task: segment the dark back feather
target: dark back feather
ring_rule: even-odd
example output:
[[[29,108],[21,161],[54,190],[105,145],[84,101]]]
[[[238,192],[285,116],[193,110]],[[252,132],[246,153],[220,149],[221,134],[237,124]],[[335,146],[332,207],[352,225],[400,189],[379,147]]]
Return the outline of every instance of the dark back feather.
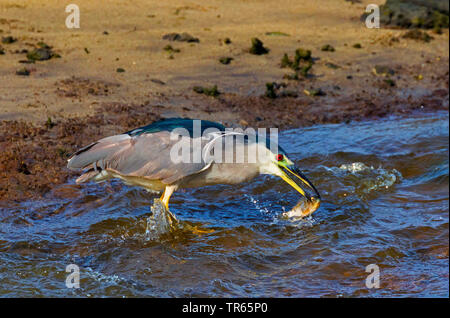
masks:
[[[182,128],[186,129],[191,137],[193,137],[194,119],[184,118],[168,118],[145,126],[134,129],[125,133],[131,136],[137,136],[146,133],[153,133],[157,132],[166,131],[170,132],[178,128]],[[225,127],[219,123],[203,120],[197,120],[201,123],[201,128],[200,135],[207,129],[211,128],[215,128],[221,131],[225,131]]]

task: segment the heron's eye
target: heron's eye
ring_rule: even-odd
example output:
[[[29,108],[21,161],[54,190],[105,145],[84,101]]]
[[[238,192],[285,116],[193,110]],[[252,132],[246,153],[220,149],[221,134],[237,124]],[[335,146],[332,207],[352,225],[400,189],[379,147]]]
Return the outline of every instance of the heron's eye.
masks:
[[[285,157],[281,154],[277,154],[276,159],[278,161],[282,161],[284,158]]]

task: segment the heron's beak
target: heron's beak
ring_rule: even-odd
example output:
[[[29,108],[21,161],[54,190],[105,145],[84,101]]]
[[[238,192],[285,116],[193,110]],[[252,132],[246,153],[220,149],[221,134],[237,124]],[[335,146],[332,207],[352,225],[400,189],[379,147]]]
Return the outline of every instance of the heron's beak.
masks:
[[[287,165],[285,166],[279,166],[282,173],[280,177],[295,189],[301,194],[310,202],[319,204],[321,199],[319,193],[315,187],[300,170],[294,165]]]

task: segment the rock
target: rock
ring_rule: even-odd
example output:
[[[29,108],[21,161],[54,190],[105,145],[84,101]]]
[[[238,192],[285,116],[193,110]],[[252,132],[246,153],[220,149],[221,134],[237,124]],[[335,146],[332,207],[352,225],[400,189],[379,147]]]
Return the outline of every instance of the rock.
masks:
[[[295,58],[295,60],[296,62],[302,60],[307,61],[311,61],[312,59],[312,55],[310,50],[307,50],[302,48],[298,48],[295,52],[296,53]]]
[[[176,33],[170,33],[163,36],[162,39],[172,41],[176,41],[192,43],[199,43],[200,41],[200,40],[187,33],[180,33],[182,34]]]
[[[198,86],[193,87],[194,92],[198,93],[199,94],[203,94],[209,96],[216,97],[220,95],[221,94],[218,90],[217,85],[213,85],[215,86],[209,88]]]
[[[287,54],[288,53],[284,53],[283,57],[281,61],[281,68],[290,67],[292,67],[293,62],[290,60]]]
[[[301,67],[299,71],[299,72],[303,77],[307,77],[309,72],[312,67],[312,63],[308,63],[307,65]]]
[[[292,74],[285,74],[283,77],[283,79],[292,80],[299,80],[298,74],[296,73]]]
[[[172,54],[173,53],[179,53],[180,51],[180,49],[176,49],[174,48],[170,45],[166,45],[163,49],[163,50],[167,51],[167,52]]]
[[[51,49],[51,47],[44,42],[40,41],[42,42],[38,42],[37,45],[38,47],[47,49]]]
[[[31,173],[28,168],[26,164],[24,162],[20,162],[22,163],[19,163],[17,168],[17,172],[22,173],[26,175],[30,175]]]
[[[33,64],[36,62],[33,60],[19,60],[19,63],[24,64]]]
[[[312,58],[311,52],[312,51],[300,48],[295,51],[295,56],[293,61],[289,58],[287,54],[285,53],[281,61],[281,68],[289,67],[304,77],[307,77],[308,73],[312,66],[314,62]]]
[[[2,37],[2,41],[0,41],[4,44],[11,44],[17,41],[17,38],[15,38],[11,36],[5,36],[7,37]]]
[[[383,65],[376,65],[372,70],[372,71],[375,75],[387,77],[388,76],[393,76],[395,73],[395,71],[387,66]]]
[[[232,43],[231,39],[227,37],[227,39],[226,37],[223,41],[224,44],[228,44],[227,45]]]
[[[24,68],[20,69],[16,71],[16,75],[23,76],[28,76],[30,75],[30,71],[28,69]]]
[[[325,67],[326,66],[332,69],[336,69],[340,68],[340,66],[330,62],[326,62],[328,63],[325,63]]]
[[[158,79],[150,79],[150,81],[152,81],[154,83],[161,85],[165,85],[166,83]]]
[[[362,47],[363,46],[359,43],[357,43],[352,46],[352,47],[357,49],[361,49]]]
[[[230,64],[230,62],[234,59],[231,57],[223,57],[219,59],[219,62],[222,64],[226,65]]]
[[[393,87],[397,85],[396,84],[394,80],[387,78],[389,79],[385,79],[383,80],[385,84],[386,83],[389,87]]]
[[[243,119],[242,118],[239,122],[240,125],[244,127],[248,127],[249,125],[249,123]]]
[[[253,38],[251,39],[252,45],[249,51],[250,54],[259,55],[267,54],[269,51],[268,49],[264,47],[263,42],[261,41],[257,38]]]
[[[285,53],[281,61],[281,68],[288,67],[295,71],[297,73],[293,76],[286,74],[284,77],[288,79],[298,80],[298,74],[306,78],[314,62],[310,50],[302,49],[304,48],[300,48],[295,51],[295,55],[294,60],[291,60],[287,54]]]
[[[289,34],[277,31],[273,32],[266,32],[265,34],[269,36],[290,36]]]
[[[125,72],[125,69],[121,68],[117,68],[116,71],[116,72],[120,73]]]
[[[385,4],[380,7],[380,21],[382,25],[387,25],[406,28],[424,28],[428,29],[449,28],[449,2],[446,0],[387,0]]]
[[[334,47],[328,44],[327,44],[323,46],[322,45],[321,51],[335,52],[333,51],[335,51]]]
[[[419,41],[427,42],[427,43],[434,39],[433,37],[429,35],[425,32],[418,29],[412,29],[414,30],[407,31],[402,37],[406,39],[411,39]]]
[[[0,55],[4,55],[5,54],[5,50],[1,47],[0,48]]]
[[[277,97],[275,90],[275,83],[271,82],[267,83],[266,84],[266,89],[265,96],[273,99]]]
[[[55,125],[55,124],[49,116],[45,124],[45,126],[49,129],[53,128]]]
[[[298,93],[296,91],[292,90],[284,90],[279,94],[281,98],[282,97],[290,97],[294,98],[298,97]]]
[[[30,60],[37,61],[49,60],[52,56],[52,53],[50,49],[46,48],[37,48],[27,54],[27,58]]]
[[[319,88],[317,89],[304,89],[304,93],[309,96],[324,96],[327,94]]]

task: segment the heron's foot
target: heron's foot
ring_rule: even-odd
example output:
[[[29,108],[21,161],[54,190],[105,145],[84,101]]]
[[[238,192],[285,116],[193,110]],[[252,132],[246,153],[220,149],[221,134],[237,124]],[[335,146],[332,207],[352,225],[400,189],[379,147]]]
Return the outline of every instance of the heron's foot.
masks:
[[[192,234],[193,233],[200,236],[205,234],[209,234],[215,232],[215,230],[213,229],[200,229],[196,227],[195,226],[192,230]]]
[[[186,230],[193,233],[194,234],[200,236],[205,234],[209,234],[215,232],[215,230],[214,229],[204,228],[201,227],[196,225],[194,226],[187,224],[185,226],[185,230]]]
[[[173,213],[172,214],[168,208],[166,208],[166,210],[169,222],[172,228],[174,228],[179,222]]]

